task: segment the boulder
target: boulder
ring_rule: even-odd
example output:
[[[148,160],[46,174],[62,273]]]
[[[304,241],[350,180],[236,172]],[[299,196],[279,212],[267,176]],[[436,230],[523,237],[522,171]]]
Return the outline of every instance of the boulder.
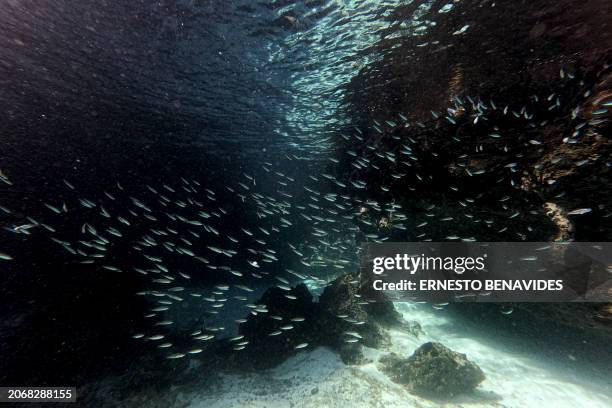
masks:
[[[328,285],[320,297],[320,301],[316,303],[304,283],[297,285],[288,292],[275,287],[268,289],[257,303],[257,309],[248,316],[247,321],[240,325],[239,332],[249,342],[247,347],[249,351],[247,359],[240,358],[241,363],[260,369],[273,367],[299,351],[296,346],[303,343],[308,343],[308,348],[323,346],[329,347],[339,352],[341,359],[347,364],[363,364],[362,345],[374,348],[380,348],[389,344],[389,337],[385,328],[392,326],[408,327],[394,307],[392,303],[383,299],[374,303],[366,302],[360,296],[361,282],[356,274],[347,274],[336,279]],[[292,321],[297,317],[303,318],[303,321]],[[290,299],[285,295],[293,295],[297,299]],[[288,325],[294,326],[288,330],[282,328]],[[231,353],[232,348],[228,345],[227,350]],[[234,350],[239,354],[243,350]]]
[[[474,363],[468,360],[465,355],[451,350],[440,343],[428,342],[419,347],[411,357],[402,358],[395,354],[381,358],[382,369],[393,381],[407,386],[410,391],[416,394],[428,397],[441,398],[447,398],[473,391],[485,378],[483,371]]]

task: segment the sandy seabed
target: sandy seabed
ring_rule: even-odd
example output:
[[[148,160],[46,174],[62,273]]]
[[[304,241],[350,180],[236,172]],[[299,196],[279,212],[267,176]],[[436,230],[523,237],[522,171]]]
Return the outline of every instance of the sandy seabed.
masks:
[[[469,337],[464,330],[453,332],[453,324],[445,314],[423,305],[396,302],[396,307],[407,319],[419,321],[425,333],[417,339],[407,333],[391,330],[392,346],[386,350],[364,349],[364,355],[372,362],[359,366],[348,366],[342,363],[337,354],[325,348],[306,349],[273,369],[254,374],[224,375],[214,388],[203,392],[183,394],[175,400],[182,406],[194,408],[257,407],[445,407],[573,407],[605,408],[612,407],[612,386],[609,378],[600,378],[574,370],[565,370],[562,363],[555,363],[505,351],[503,347],[492,347],[489,342],[483,341],[481,332]],[[437,341],[466,355],[483,369],[487,378],[473,394],[444,401],[432,401],[410,394],[400,385],[394,383],[377,368],[379,358],[391,351],[408,356],[419,346],[428,341]]]

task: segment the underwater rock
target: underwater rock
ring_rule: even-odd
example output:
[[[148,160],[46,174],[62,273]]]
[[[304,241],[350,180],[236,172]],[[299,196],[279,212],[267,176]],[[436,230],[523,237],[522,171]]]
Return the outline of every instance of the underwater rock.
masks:
[[[337,138],[342,181],[361,180],[369,197],[390,197],[413,215],[414,221],[406,219],[402,228],[394,229],[394,224],[401,224],[385,211],[373,215],[361,210],[359,227],[364,234],[380,234],[383,215],[386,236],[389,226],[397,241],[428,239],[435,241],[464,238],[482,241],[546,240],[550,238],[601,241],[610,241],[609,199],[611,192],[609,157],[612,153],[612,142],[605,136],[610,130],[610,111],[600,107],[611,96],[612,74],[609,51],[612,41],[611,31],[594,29],[612,9],[612,3],[601,0],[578,2],[570,0],[502,4],[489,0],[476,3],[463,2],[454,5],[452,13],[439,14],[435,26],[427,27],[428,43],[421,36],[403,37],[379,60],[364,67],[351,81],[346,98],[359,137]],[[582,207],[594,207],[593,213],[565,220],[558,214]],[[428,221],[432,213],[453,221],[452,228],[445,228]],[[361,165],[344,152],[348,149],[369,160]],[[465,25],[465,15],[470,15],[469,29],[459,37],[452,34]],[[397,19],[412,15],[412,8],[395,10]],[[488,18],[491,7],[495,7],[496,20]],[[551,40],[560,46],[550,47]]]
[[[392,303],[390,302],[372,302],[364,306],[369,316],[382,326],[389,327],[394,326],[405,323],[400,313],[396,311]]]
[[[303,283],[294,287],[288,292],[276,287],[268,289],[256,304],[264,306],[268,312],[249,315],[248,320],[240,325],[239,332],[248,341],[249,357],[247,362],[255,368],[269,368],[277,365],[295,352],[295,346],[307,342],[311,347],[324,344],[325,332],[321,324],[320,309],[317,304],[313,302],[312,296]],[[298,316],[305,319],[300,322],[294,322],[290,320]],[[290,299],[285,296],[289,294],[296,297],[296,299]]]
[[[355,343],[351,344],[347,344],[343,345],[339,348],[339,354],[342,361],[344,363],[347,365],[359,365],[365,363],[365,358],[362,351],[362,345]]]
[[[518,310],[525,314],[525,322],[520,322],[533,332],[539,327],[546,327],[553,325],[566,327],[573,333],[577,335],[593,339],[597,338],[609,343],[612,339],[612,304],[608,303],[586,303],[578,304],[574,303],[568,304],[548,303],[542,304],[536,303],[532,304],[524,303],[517,306]]]
[[[326,346],[338,351],[345,364],[359,364],[365,361],[361,350],[362,345],[374,348],[380,348],[389,344],[390,340],[385,328],[390,326],[406,324],[390,302],[384,300],[374,303],[365,302],[359,295],[360,285],[357,274],[347,274],[336,279],[327,286],[318,302],[314,302],[312,296],[304,284],[300,284],[292,288],[290,292],[275,288],[268,289],[257,303],[261,309],[265,307],[266,313],[251,314],[245,323],[240,324],[239,333],[244,337],[239,341],[248,340],[249,353],[248,364],[255,368],[269,368],[277,365],[298,351],[295,346],[308,342],[307,348]],[[298,316],[304,320],[298,322],[292,321]],[[296,300],[287,298],[286,294],[295,296]]]
[[[465,355],[451,350],[440,343],[428,342],[419,347],[411,356],[405,359],[393,354],[381,358],[382,369],[393,381],[407,386],[411,392],[424,396],[433,397],[450,397],[472,391],[485,379],[484,372],[474,363],[469,361]]]
[[[362,282],[357,273],[342,276],[331,282],[325,289],[319,300],[321,306],[327,315],[331,315],[337,317],[334,330],[342,341],[342,333],[357,329],[363,337],[362,343],[368,347],[379,348],[389,343],[389,338],[383,328],[405,324],[400,314],[395,309],[392,303],[385,298],[381,298],[374,302],[364,301],[361,295]]]
[[[551,237],[550,241],[569,241],[573,240],[573,236],[574,228],[573,224],[568,217],[566,213],[561,207],[556,204],[551,202],[544,203],[544,208],[548,217],[557,225],[558,231],[555,236]]]

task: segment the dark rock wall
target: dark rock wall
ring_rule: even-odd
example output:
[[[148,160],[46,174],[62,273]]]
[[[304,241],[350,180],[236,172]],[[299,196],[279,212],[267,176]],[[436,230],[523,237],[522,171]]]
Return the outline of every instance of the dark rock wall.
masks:
[[[379,40],[381,58],[365,66],[349,85],[346,105],[354,124],[362,133],[360,138],[337,138],[337,153],[343,179],[367,181],[366,193],[380,202],[399,202],[417,216],[407,221],[408,233],[395,233],[397,240],[416,239],[421,231],[410,232],[421,222],[428,206],[434,202],[438,214],[454,217],[453,225],[429,222],[424,238],[443,241],[449,235],[495,241],[570,239],[598,241],[612,239],[612,221],[610,199],[610,112],[595,113],[611,96],[612,3],[608,1],[486,1],[460,1],[450,13],[438,14],[437,10],[448,2],[437,2],[428,16],[437,23],[423,35]],[[346,150],[353,150],[378,168],[357,169],[350,164],[355,158],[346,154]],[[399,24],[412,16],[415,7],[399,7],[391,18]],[[590,207],[592,212],[580,217],[564,216],[569,210]],[[395,153],[396,162],[376,157],[373,150]],[[412,149],[413,158],[408,159],[399,152],[403,143]],[[464,34],[452,34],[469,24]],[[347,128],[345,136],[355,134],[355,129]],[[392,177],[393,173],[406,174],[398,180]],[[400,114],[408,118],[409,126],[405,126]],[[389,187],[389,192],[381,191],[381,186]]]

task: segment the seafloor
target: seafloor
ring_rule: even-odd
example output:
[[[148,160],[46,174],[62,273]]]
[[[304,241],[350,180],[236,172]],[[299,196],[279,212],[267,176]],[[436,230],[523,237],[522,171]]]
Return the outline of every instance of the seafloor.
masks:
[[[178,374],[178,378],[187,378],[164,390],[155,391],[153,387],[136,392],[129,390],[121,395],[120,379],[111,379],[90,386],[102,404],[128,406],[213,408],[246,407],[260,408],[275,407],[428,407],[524,407],[528,406],[605,408],[612,405],[611,387],[608,370],[605,365],[593,366],[590,361],[604,356],[593,355],[588,341],[573,340],[563,345],[553,337],[528,344],[535,339],[507,336],[509,326],[515,325],[512,316],[505,316],[505,328],[476,326],[445,310],[437,310],[428,305],[401,302],[394,305],[405,319],[418,322],[423,330],[418,336],[400,329],[389,329],[390,344],[380,349],[364,347],[364,355],[368,361],[360,365],[346,365],[335,352],[325,347],[301,351],[274,368],[260,371],[231,370],[219,372],[212,370],[208,375],[206,365],[194,364],[189,368],[195,376],[185,373]],[[440,400],[420,397],[410,393],[401,385],[395,383],[380,369],[378,360],[383,356],[393,352],[403,355],[412,354],[417,347],[428,341],[440,342],[454,350],[459,350],[482,368],[487,378],[474,393]]]

